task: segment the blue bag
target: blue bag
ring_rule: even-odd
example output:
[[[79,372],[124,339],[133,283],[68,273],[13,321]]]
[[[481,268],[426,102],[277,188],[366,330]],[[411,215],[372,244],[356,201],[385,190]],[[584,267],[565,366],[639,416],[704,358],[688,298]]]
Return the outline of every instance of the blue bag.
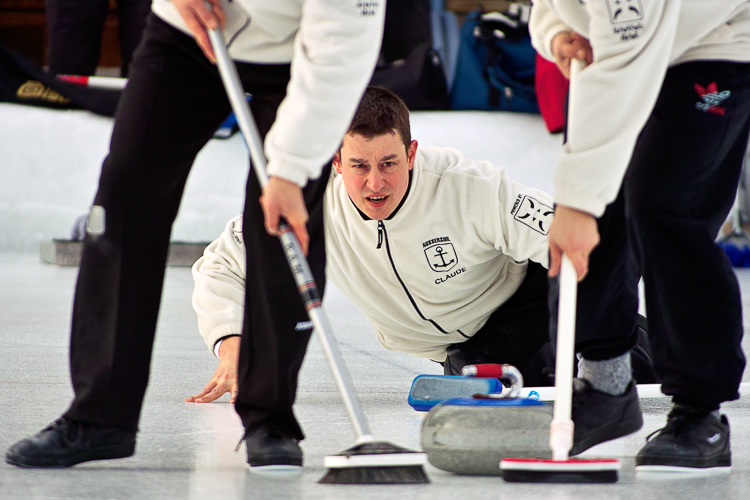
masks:
[[[532,46],[528,30],[528,11],[518,4],[511,4],[512,9],[504,13],[495,12],[484,14],[479,11],[471,12],[463,22],[456,72],[451,90],[452,108],[458,110],[472,109],[479,110],[503,110],[520,112],[539,113],[534,85],[536,52]]]

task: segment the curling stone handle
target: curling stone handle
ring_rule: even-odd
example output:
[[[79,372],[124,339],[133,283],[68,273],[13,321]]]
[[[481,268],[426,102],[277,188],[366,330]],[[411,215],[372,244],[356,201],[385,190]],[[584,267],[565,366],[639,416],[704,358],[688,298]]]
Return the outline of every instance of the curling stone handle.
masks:
[[[491,364],[481,364],[467,365],[462,368],[462,375],[468,377],[491,378],[499,378],[503,376],[503,367],[506,365],[498,364]]]
[[[520,371],[512,365],[508,364],[477,364],[475,365],[467,365],[462,368],[462,375],[466,377],[497,378],[510,384],[509,390],[501,393],[503,398],[513,398],[518,397],[523,386],[523,377]]]

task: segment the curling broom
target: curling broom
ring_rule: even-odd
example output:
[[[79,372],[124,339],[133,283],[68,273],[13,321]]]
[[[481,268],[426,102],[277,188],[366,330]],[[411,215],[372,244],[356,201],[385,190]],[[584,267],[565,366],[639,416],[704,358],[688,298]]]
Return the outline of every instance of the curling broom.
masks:
[[[509,482],[580,483],[611,483],[617,481],[620,464],[618,459],[569,459],[569,453],[573,445],[574,425],[571,416],[572,404],[573,370],[577,292],[577,272],[567,255],[563,254],[559,282],[558,327],[556,353],[555,398],[553,417],[550,427],[550,448],[552,452],[552,459],[529,459],[509,458],[503,459],[500,463],[503,479]],[[584,65],[583,61],[573,58],[571,62],[571,83],[569,101],[572,102],[576,75]]]
[[[333,484],[386,484],[425,483],[430,482],[423,467],[427,460],[425,453],[412,451],[389,443],[375,440],[357,398],[326,314],[321,304],[321,299],[313,277],[298,241],[288,224],[281,222],[279,236],[302,299],[327,358],[357,437],[356,445],[338,454],[325,457],[324,464],[329,472],[318,482]],[[255,172],[261,188],[267,184],[266,164],[259,132],[249,110],[235,65],[228,55],[222,34],[219,30],[207,30],[216,58],[216,63],[230,102],[249,150]]]
[[[575,338],[576,293],[577,289],[576,270],[567,255],[563,255],[560,273],[560,291],[556,361],[554,413],[550,428],[549,444],[552,451],[552,459],[537,459],[505,458],[500,463],[503,479],[509,482],[582,483],[608,483],[617,481],[620,464],[617,459],[569,459],[569,452],[573,444],[574,426],[571,416],[574,348]]]

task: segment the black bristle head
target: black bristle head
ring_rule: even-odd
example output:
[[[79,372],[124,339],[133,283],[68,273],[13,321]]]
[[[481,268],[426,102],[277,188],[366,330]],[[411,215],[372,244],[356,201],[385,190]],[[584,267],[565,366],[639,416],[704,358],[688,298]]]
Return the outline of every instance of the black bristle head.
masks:
[[[339,468],[329,469],[327,472],[318,482],[324,484],[410,484],[429,483],[430,481],[422,465],[416,466],[400,466],[366,467]]]

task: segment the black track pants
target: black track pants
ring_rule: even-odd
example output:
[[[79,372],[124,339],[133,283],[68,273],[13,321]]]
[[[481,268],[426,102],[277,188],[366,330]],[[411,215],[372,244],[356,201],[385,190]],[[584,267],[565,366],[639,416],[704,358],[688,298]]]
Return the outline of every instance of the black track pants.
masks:
[[[48,48],[49,70],[53,74],[93,75],[99,63],[105,22],[109,11],[109,0],[46,0],[46,15],[49,37]],[[151,9],[151,2],[147,0],[117,0],[117,12],[119,31],[119,39],[122,59],[121,76],[128,77],[128,68],[135,50],[139,42]]]
[[[636,310],[638,271],[643,275],[651,346],[656,374],[663,383],[662,390],[676,401],[714,410],[724,401],[738,399],[738,388],[746,361],[740,345],[743,332],[740,292],[731,264],[714,240],[733,203],[750,132],[750,64],[723,62],[690,62],[669,69],[653,111],[637,141],[618,199],[608,207],[599,224],[602,242],[592,253],[590,273],[580,286],[577,331],[577,349],[590,359],[606,359],[624,352],[634,344],[635,336],[622,328],[623,309]],[[701,97],[707,92],[718,92],[718,102]]]
[[[188,173],[196,156],[231,110],[215,66],[204,57],[194,40],[152,15],[131,67],[131,77],[119,104],[108,157],[104,161],[95,203],[106,209],[106,234],[85,241],[74,305],[70,356],[75,398],[66,416],[84,421],[133,429],[137,427],[148,377],[171,228],[177,212]],[[245,214],[245,227],[248,264],[247,294],[253,302],[248,305],[241,352],[237,410],[247,425],[261,414],[277,416],[293,430],[298,428],[291,411],[299,364],[306,348],[310,331],[293,332],[297,322],[303,321],[299,296],[291,279],[278,240],[265,235],[258,203],[259,189],[253,172],[249,175]],[[251,108],[263,136],[270,128],[289,79],[289,65],[237,65],[245,89],[254,95]],[[321,289],[324,285],[325,252],[322,243],[322,211],[317,210],[327,175],[304,188],[310,211],[311,250],[309,260]],[[258,378],[248,379],[248,365],[263,372]],[[281,330],[294,321],[291,332]]]
[[[239,373],[239,391],[235,405],[246,429],[262,420],[269,419],[280,425],[301,440],[304,436],[292,410],[296,394],[298,375],[312,331],[312,327],[278,238],[268,235],[263,224],[263,214],[258,200],[261,191],[255,176],[251,175],[248,180],[243,233],[247,254],[247,276],[244,328],[240,350],[240,360]],[[307,225],[310,241],[307,259],[322,298],[325,286],[325,249],[323,219],[323,197],[330,172],[330,163],[318,179],[309,181],[303,191],[310,218]],[[250,275],[254,277],[250,284]]]
[[[514,295],[493,313],[483,327],[463,343],[455,344],[448,349],[448,357],[443,367],[446,375],[459,375],[466,364],[489,363],[511,364],[521,371],[526,386],[549,386],[554,384],[555,356],[554,346],[548,334],[550,321],[547,300],[548,286],[547,269],[537,263],[529,262],[527,274],[521,286]],[[637,342],[631,351],[634,378],[641,383],[657,383],[652,365],[645,318],[637,316]]]
[[[715,409],[722,401],[735,400],[745,364],[741,343],[743,333],[741,297],[736,277],[726,256],[714,241],[734,201],[750,132],[750,64],[718,62],[695,62],[677,66],[669,71],[655,108],[638,141],[625,180],[627,231],[643,273],[655,369],[663,381],[663,390],[677,401]],[[710,110],[699,94],[700,88],[711,90],[713,83],[724,99]]]

